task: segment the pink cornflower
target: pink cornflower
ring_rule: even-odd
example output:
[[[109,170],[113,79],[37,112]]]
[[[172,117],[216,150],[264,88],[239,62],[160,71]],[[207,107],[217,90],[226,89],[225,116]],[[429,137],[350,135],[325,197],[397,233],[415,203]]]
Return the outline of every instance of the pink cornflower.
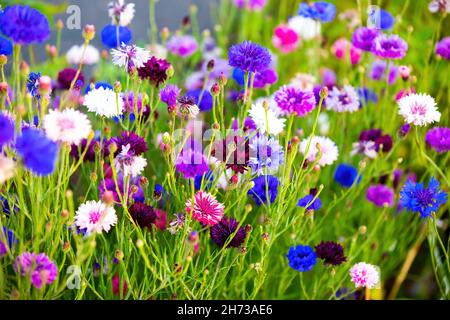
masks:
[[[341,39],[336,40],[332,46],[331,50],[334,55],[335,55],[337,59],[342,60],[346,59],[346,57],[349,57],[352,64],[353,65],[357,64],[360,62],[362,54],[362,50],[359,49],[352,45],[352,43],[348,40],[344,38],[339,38]]]
[[[283,53],[288,53],[294,51],[298,47],[299,41],[299,37],[297,33],[291,28],[284,25],[280,25],[275,28],[274,33],[272,40],[273,45]]]
[[[378,271],[376,266],[363,262],[361,262],[354,265],[350,270],[351,281],[355,284],[356,287],[365,287],[371,289],[375,287],[379,283],[380,279],[379,271]]]
[[[212,226],[216,225],[222,219],[224,212],[224,205],[218,202],[212,194],[200,191],[195,195],[193,206],[190,198],[186,203],[186,212],[191,213],[194,219],[202,223],[207,225]]]

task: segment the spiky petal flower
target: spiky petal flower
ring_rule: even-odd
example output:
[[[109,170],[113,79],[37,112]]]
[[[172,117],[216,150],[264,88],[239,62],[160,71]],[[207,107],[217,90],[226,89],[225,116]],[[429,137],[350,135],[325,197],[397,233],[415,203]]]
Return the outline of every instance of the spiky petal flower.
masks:
[[[194,203],[190,198],[186,203],[186,212],[193,215],[191,216],[196,220],[204,224],[209,226],[213,226],[217,224],[222,219],[224,212],[224,205],[217,201],[215,197],[212,194],[201,191],[198,191],[194,198]]]
[[[317,262],[317,258],[316,254],[313,249],[309,246],[298,245],[290,248],[287,257],[289,261],[289,266],[295,270],[302,272],[306,272],[310,271]]]
[[[167,49],[173,54],[184,58],[190,56],[196,52],[198,48],[198,43],[194,36],[188,35],[174,35],[167,41],[166,45]]]
[[[252,167],[253,172],[259,175],[266,173],[276,173],[284,160],[284,152],[277,140],[272,138],[268,138],[264,135],[261,135],[254,138],[250,144],[250,151],[249,166]]]
[[[82,230],[85,230],[87,235],[89,235],[96,232],[96,233],[101,234],[103,231],[108,232],[112,226],[116,225],[117,221],[117,216],[113,207],[109,206],[102,202],[88,201],[80,206],[77,211],[75,217],[75,223],[78,228]]]
[[[401,59],[405,56],[408,49],[408,44],[401,38],[397,35],[389,35],[381,34],[373,40],[373,44],[371,50],[373,54],[381,58],[390,59]]]
[[[171,64],[164,59],[159,59],[153,56],[145,62],[142,67],[138,67],[138,73],[139,77],[143,80],[147,80],[153,85],[157,88],[162,84],[165,83],[168,77],[167,72]]]
[[[383,207],[386,206],[390,207],[393,205],[394,199],[394,191],[390,188],[384,185],[372,185],[374,186],[370,186],[367,190],[366,195],[367,200],[379,207]]]
[[[260,133],[265,134],[268,130],[268,133],[275,136],[280,134],[283,130],[285,126],[286,119],[278,117],[275,111],[269,108],[265,109],[262,101],[257,103],[253,104],[249,111],[249,116],[253,121]]]
[[[94,112],[98,115],[103,116],[109,118],[121,115],[123,113],[124,103],[122,99],[111,89],[101,87],[96,89],[92,90],[84,97],[84,101],[83,105],[87,107],[88,111]]]
[[[249,41],[245,41],[242,43],[234,45],[230,48],[228,53],[229,61],[229,65],[233,67],[239,68],[244,71],[249,72],[260,72],[266,70],[269,66],[272,59],[270,54],[266,48],[254,43]]]
[[[142,228],[146,228],[151,231],[151,224],[155,224],[157,216],[155,210],[150,206],[143,203],[137,202],[136,201],[129,209],[130,214],[134,221]]]
[[[128,145],[130,145],[130,150],[134,155],[138,156],[143,154],[147,152],[148,148],[147,144],[145,141],[145,139],[137,135],[135,132],[131,131],[125,131],[119,136],[115,137],[111,139],[111,142],[114,142],[117,146],[118,154],[122,149],[122,148]]]
[[[372,47],[374,41],[377,36],[381,34],[381,30],[375,28],[361,27],[356,29],[353,33],[352,38],[352,43],[355,47],[360,49],[364,51],[370,51]]]
[[[314,109],[316,105],[316,101],[314,93],[311,91],[305,91],[293,86],[283,86],[276,92],[274,98],[283,115],[290,115],[294,114],[300,117],[304,117]]]
[[[402,115],[407,123],[412,124],[419,126],[425,126],[434,122],[438,122],[440,120],[441,114],[438,110],[434,98],[427,94],[420,93],[418,94],[414,93],[406,96],[402,98],[398,101],[399,109],[399,114]]]
[[[315,251],[318,257],[323,260],[325,265],[332,265],[336,266],[341,264],[347,261],[344,251],[343,247],[339,243],[333,242],[326,242],[322,241],[320,244],[315,247]]]
[[[449,60],[450,60],[450,37],[446,37],[444,38],[436,44],[436,46],[435,53],[444,59]],[[448,5],[450,9],[450,1],[448,1]]]
[[[349,85],[345,85],[344,87],[340,89],[337,87],[333,87],[325,101],[328,108],[337,112],[354,112],[358,110],[360,106],[360,100],[359,96],[357,92],[353,87]]]
[[[438,152],[442,153],[450,151],[450,128],[444,127],[435,127],[427,132],[425,139],[426,143]]]
[[[134,45],[127,45],[122,43],[119,49],[111,49],[112,60],[113,64],[124,68],[128,71],[130,71],[134,68],[138,69],[144,66],[144,65],[150,58],[150,53],[148,50],[138,47]]]
[[[58,270],[56,264],[44,253],[37,254],[28,252],[24,252],[18,256],[14,264],[14,270],[22,276],[22,277],[29,276],[31,282],[36,289],[41,289],[45,285],[49,285],[56,280],[58,274]]]
[[[265,175],[257,177],[253,180],[254,184],[253,188],[248,191],[248,195],[252,197],[257,205],[260,206],[264,204],[268,204],[268,202],[272,203],[276,200],[278,193],[278,188],[280,184],[279,180],[275,176],[269,175]]]
[[[183,174],[185,179],[195,178],[198,175],[202,175],[207,172],[209,168],[207,164],[206,157],[200,152],[191,148],[184,148],[177,158],[175,166],[178,172]]]
[[[77,145],[79,145],[83,139],[87,139],[92,129],[91,124],[86,115],[74,109],[65,109],[62,111],[49,110],[51,111],[44,117],[43,126],[47,136],[54,141]]]
[[[241,246],[244,242],[247,235],[245,228],[241,226],[238,230],[239,222],[234,219],[230,217],[224,216],[220,222],[210,228],[210,235],[212,239],[218,246],[223,247],[228,241],[227,248],[235,247],[236,248]],[[234,233],[234,236],[231,240],[229,239]]]
[[[300,145],[300,151],[302,154],[306,154],[306,159],[310,162],[318,161],[318,165],[322,166],[330,165],[336,161],[338,157],[339,153],[338,148],[334,141],[327,137],[319,136],[313,136],[310,144],[309,144],[310,138],[307,138],[302,141]],[[320,156],[320,159],[317,158]],[[306,153],[307,150],[309,151]]]
[[[447,199],[447,194],[443,191],[441,191],[439,182],[433,177],[432,177],[426,189],[423,183],[418,183],[408,180],[400,192],[400,204],[408,211],[420,213],[422,218],[431,217],[433,213],[436,213],[441,205],[445,204]]]
[[[127,146],[123,146],[121,151],[116,157],[114,161],[116,168],[117,172],[122,173],[125,177],[128,176],[135,178],[139,176],[145,168],[147,164],[147,160],[141,156],[135,155],[133,151],[130,150],[130,144],[125,145]]]
[[[27,82],[27,87],[28,93],[29,93],[34,97],[38,99],[40,99],[39,88],[39,79],[41,78],[41,74],[40,72],[36,73],[35,72],[31,72],[28,77]]]
[[[116,0],[118,1],[113,1],[108,4],[108,12],[113,24],[122,26],[126,26],[130,24],[134,17],[135,13],[135,3],[125,3],[125,0]]]
[[[363,287],[367,288],[372,289],[376,287],[380,281],[380,275],[378,270],[376,266],[363,262],[361,262],[354,265],[350,270],[350,274],[351,280],[355,285],[356,288]]]

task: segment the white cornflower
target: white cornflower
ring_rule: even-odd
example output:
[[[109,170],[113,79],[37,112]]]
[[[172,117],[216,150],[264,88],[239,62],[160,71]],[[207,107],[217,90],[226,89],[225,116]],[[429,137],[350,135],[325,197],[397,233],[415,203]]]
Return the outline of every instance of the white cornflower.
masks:
[[[145,63],[149,60],[151,56],[150,51],[133,45],[125,45],[123,42],[120,48],[111,50],[112,61],[114,65],[125,68],[129,71],[134,68],[139,68],[143,67]]]
[[[326,101],[326,107],[337,112],[347,112],[351,113],[359,110],[360,104],[360,99],[357,92],[353,86],[346,85],[341,88],[335,87],[330,91],[328,96],[325,101]]]
[[[268,133],[272,135],[277,135],[281,133],[285,127],[285,123],[286,119],[282,118],[278,118],[277,114],[272,109],[268,108],[266,116],[266,111],[264,107],[263,102],[257,102],[253,104],[249,111],[249,116],[253,121],[259,131],[263,134],[265,134],[268,128]]]
[[[47,135],[51,140],[70,144],[79,145],[83,139],[87,139],[92,129],[91,124],[86,115],[74,109],[66,109],[62,111],[49,110],[51,111],[44,118],[43,123],[43,127]]]
[[[97,202],[93,201],[88,201],[80,206],[77,211],[75,217],[75,223],[77,227],[81,230],[85,230],[87,235],[91,235],[92,233],[96,233],[101,234],[103,231],[108,232],[112,226],[116,225],[117,221],[117,216],[113,207],[107,205],[101,201]]]
[[[288,26],[294,30],[301,38],[301,39],[308,40],[312,39],[320,35],[321,31],[321,23],[313,19],[308,18],[300,16],[296,16],[288,19]]]
[[[130,176],[134,178],[139,176],[145,168],[147,164],[147,160],[141,156],[137,156],[132,152],[130,152],[130,144],[125,145],[127,146],[122,146],[122,150],[116,157],[114,161],[115,165],[117,171],[123,173],[124,176]]]
[[[308,151],[306,158],[309,162],[315,162],[319,153],[318,146],[320,146],[320,154],[321,156],[317,163],[322,166],[330,165],[337,160],[339,152],[338,153],[338,148],[334,142],[330,138],[322,136],[313,136]],[[301,142],[300,147],[300,152],[305,155],[309,142],[310,138],[306,138]]]
[[[5,157],[4,156],[0,154],[0,185],[1,185],[14,176],[15,168],[15,163],[12,159]]]
[[[151,44],[147,46],[146,45],[146,49],[150,51],[152,55],[153,56],[158,59],[166,59],[167,57],[168,52],[166,48],[163,45],[155,43],[156,44]]]
[[[419,126],[424,126],[440,120],[441,114],[438,110],[434,98],[426,94],[421,93],[417,94],[411,94],[406,96],[402,98],[398,101],[399,109],[399,114],[403,116],[405,120],[408,124],[413,124]]]
[[[126,26],[130,24],[134,17],[135,13],[135,3],[130,3],[126,4],[124,0],[118,0],[117,2],[115,1],[110,2],[108,6],[108,12],[113,24],[118,24],[121,26]]]
[[[88,111],[93,112],[101,116],[104,116],[109,118],[121,115],[123,113],[124,103],[122,98],[116,94],[113,90],[107,88],[99,87],[101,88],[91,90],[84,98],[84,102],[83,105],[87,107]]]
[[[298,88],[302,90],[313,90],[314,86],[317,82],[316,77],[310,74],[302,73],[298,73],[291,79],[290,84],[290,86],[293,86]]]
[[[78,65],[82,63],[85,65],[92,65],[97,63],[100,59],[100,54],[98,50],[94,46],[90,45],[87,46],[83,57],[83,46],[74,45],[70,48],[66,54],[66,58],[69,64]]]

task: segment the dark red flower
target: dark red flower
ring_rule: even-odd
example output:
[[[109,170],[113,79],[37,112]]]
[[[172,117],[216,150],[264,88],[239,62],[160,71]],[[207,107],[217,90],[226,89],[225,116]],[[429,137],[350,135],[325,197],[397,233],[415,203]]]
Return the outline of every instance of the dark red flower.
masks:
[[[156,87],[163,83],[167,80],[168,76],[167,75],[167,71],[170,67],[170,63],[164,59],[158,59],[153,56],[145,63],[143,67],[137,69],[139,77],[143,80],[147,80],[151,83]]]
[[[342,246],[335,242],[326,242],[322,241],[320,244],[315,247],[316,256],[323,260],[325,265],[333,265],[337,266],[347,261],[347,259],[344,254],[344,250]]]

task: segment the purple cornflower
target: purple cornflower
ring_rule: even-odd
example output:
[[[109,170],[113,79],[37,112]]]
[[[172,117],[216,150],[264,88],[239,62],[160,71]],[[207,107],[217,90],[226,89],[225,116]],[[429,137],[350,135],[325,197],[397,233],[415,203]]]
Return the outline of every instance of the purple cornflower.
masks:
[[[195,53],[198,49],[198,45],[197,41],[193,36],[189,35],[174,35],[167,41],[166,45],[167,49],[173,54],[182,57],[188,57]]]
[[[77,69],[71,68],[66,68],[64,69],[58,73],[57,80],[58,88],[62,90],[66,90],[70,89],[71,84],[75,77],[77,73]],[[76,83],[77,81],[80,86],[84,83],[84,75],[80,72],[77,78]]]
[[[236,248],[240,247],[244,242],[247,235],[245,228],[241,226],[238,230],[239,222],[232,218],[224,216],[221,221],[210,228],[210,236],[214,243],[223,248],[228,241],[228,243],[226,247],[229,248],[233,247]],[[229,239],[236,231],[236,233],[230,241]]]
[[[450,151],[450,128],[444,127],[435,127],[427,132],[425,139],[426,143],[438,152],[441,153]]]
[[[381,33],[378,29],[365,27],[360,27],[355,30],[352,36],[352,43],[355,47],[360,49],[364,51],[371,51],[372,46],[375,38],[381,34]]]
[[[387,78],[387,81],[389,85],[393,85],[397,79],[398,77],[399,72],[398,67],[394,65],[390,65],[389,70],[388,69],[388,64],[386,61],[382,60],[376,60],[372,65],[372,67],[370,71],[370,77],[374,80],[375,80],[379,81]]]
[[[37,10],[28,6],[20,5],[7,6],[4,11],[0,16],[0,31],[6,36],[13,40],[16,44],[23,45],[27,45],[35,43],[41,43],[47,40],[50,36],[50,27],[47,18]]]
[[[160,97],[161,101],[165,103],[168,107],[175,107],[177,104],[177,100],[179,95],[181,91],[182,90],[175,85],[169,84],[171,85],[168,85],[164,88],[160,90]]]
[[[128,194],[133,195],[127,200],[131,201],[132,200],[135,202],[144,202],[145,199],[144,192],[139,182],[139,177],[135,178],[132,178],[130,182],[128,190]],[[112,192],[115,203],[120,204],[120,198],[117,192],[116,184],[113,178],[107,178],[100,182],[99,188],[100,194],[101,199],[106,191],[110,191]],[[125,191],[124,178],[122,173],[119,173],[117,180],[118,189],[123,197]],[[137,192],[131,193],[133,186],[137,187]]]
[[[234,45],[229,49],[228,53],[229,61],[229,65],[233,67],[239,68],[244,71],[254,73],[263,71],[269,68],[272,59],[270,53],[266,48],[254,43],[249,41],[245,41],[242,43]]]
[[[130,145],[130,151],[133,155],[138,156],[143,154],[147,152],[148,148],[147,144],[145,141],[145,139],[139,136],[135,133],[131,131],[125,131],[119,136],[111,138],[110,143],[114,142],[117,146],[117,154],[121,151],[124,146]]]
[[[278,76],[277,72],[273,69],[269,68],[261,72],[257,72],[255,75],[254,84],[254,88],[264,89],[264,88],[277,82],[278,80]]]
[[[15,128],[13,120],[7,115],[3,113],[0,113],[0,156],[1,154],[1,149],[4,145],[8,144],[14,140],[14,134]]]
[[[202,175],[208,172],[209,168],[207,164],[205,156],[200,152],[189,148],[182,150],[177,159],[175,165],[178,172],[183,174],[185,179],[194,179],[198,175]]]
[[[131,92],[124,92],[121,96],[124,103],[124,106],[123,111],[126,112],[134,113],[135,111],[135,96],[134,92],[129,91]],[[137,112],[140,114],[142,111],[142,116],[145,118],[149,116],[150,114],[150,107],[147,105],[143,105],[143,96],[140,92],[137,96],[136,107],[137,105]]]
[[[324,265],[331,265],[336,266],[341,264],[347,261],[344,251],[343,247],[339,243],[328,241],[322,241],[319,245],[315,246],[315,252],[318,258],[324,260]]]
[[[405,56],[408,49],[408,44],[401,38],[397,35],[389,35],[381,34],[375,38],[371,50],[371,52],[375,55],[381,58],[388,59],[401,59]]]
[[[390,188],[384,185],[372,185],[374,186],[370,186],[367,190],[366,195],[367,200],[371,202],[378,207],[383,207],[385,206],[392,207],[394,200],[394,191]]]
[[[41,73],[39,72],[37,73],[31,72],[28,77],[27,82],[27,89],[30,94],[38,99],[40,99],[39,88],[39,80],[41,77]]]
[[[314,93],[311,91],[302,90],[296,87],[292,86],[283,86],[276,92],[274,98],[283,115],[290,115],[295,114],[300,117],[304,117],[314,109],[316,105],[316,101]]]
[[[260,206],[263,204],[267,205],[269,199],[270,203],[274,202],[278,194],[279,180],[274,176],[268,175],[264,175],[258,177],[253,180],[254,185],[253,188],[248,191],[248,195],[252,197],[257,205]]]
[[[446,37],[444,38],[436,44],[436,51],[435,49],[436,54],[447,60],[450,60],[450,37]]]
[[[346,85],[342,88],[334,87],[329,93],[328,97],[325,99],[327,108],[328,108],[337,112],[354,112],[359,110],[360,105],[360,101],[359,96],[357,92],[351,85]]]
[[[37,254],[28,252],[25,252],[20,255],[17,258],[14,265],[14,270],[18,273],[20,273],[22,277],[29,276],[32,284],[38,289],[41,289],[45,285],[49,285],[56,280],[58,274],[58,270],[56,264],[50,260],[48,256],[44,253]]]

